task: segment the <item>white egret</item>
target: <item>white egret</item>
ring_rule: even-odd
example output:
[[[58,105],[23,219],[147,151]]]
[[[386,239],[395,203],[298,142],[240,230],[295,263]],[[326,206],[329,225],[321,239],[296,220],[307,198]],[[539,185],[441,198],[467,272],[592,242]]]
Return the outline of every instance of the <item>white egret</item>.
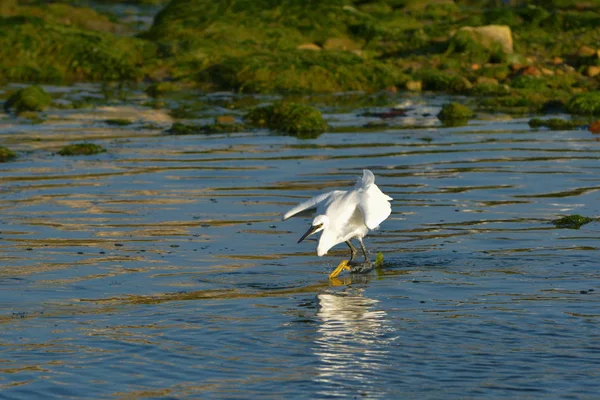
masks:
[[[336,190],[318,195],[297,205],[283,215],[283,221],[303,211],[315,208],[317,214],[307,232],[299,239],[298,244],[309,236],[318,232],[322,232],[318,242],[317,251],[317,256],[323,256],[335,245],[344,242],[349,246],[351,254],[349,261],[345,260],[341,262],[334,272],[329,276],[332,278],[338,275],[344,269],[354,272],[368,272],[373,268],[362,239],[366,236],[369,230],[377,229],[382,222],[390,216],[391,210],[390,202],[392,198],[384,194],[375,183],[375,178],[373,172],[364,169],[362,178],[358,180],[353,189],[345,191]],[[357,251],[350,240],[354,238],[358,240],[364,257],[364,263],[358,263],[353,261]]]

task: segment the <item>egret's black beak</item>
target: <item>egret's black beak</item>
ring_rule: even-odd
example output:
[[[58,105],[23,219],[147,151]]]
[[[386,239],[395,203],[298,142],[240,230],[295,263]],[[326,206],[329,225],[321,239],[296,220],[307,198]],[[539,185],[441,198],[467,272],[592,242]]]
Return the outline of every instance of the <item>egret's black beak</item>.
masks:
[[[297,243],[300,243],[306,238],[312,234],[322,226],[322,224],[318,224],[320,225],[312,226],[311,226],[305,234],[299,239]]]

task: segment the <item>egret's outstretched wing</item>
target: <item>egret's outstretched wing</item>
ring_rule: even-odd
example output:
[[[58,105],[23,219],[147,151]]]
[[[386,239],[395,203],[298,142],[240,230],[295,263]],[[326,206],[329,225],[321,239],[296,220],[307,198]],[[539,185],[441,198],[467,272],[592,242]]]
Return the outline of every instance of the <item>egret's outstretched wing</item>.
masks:
[[[357,180],[355,187],[355,189],[360,190],[367,190],[374,184],[375,180],[374,174],[369,170],[365,169],[363,171],[363,175],[361,179]]]
[[[333,192],[324,193],[316,196],[297,205],[283,215],[282,220],[285,220],[303,211],[314,208],[318,207],[322,203],[326,202],[330,199],[332,195],[337,194],[335,193],[339,191],[331,191]]]
[[[391,207],[390,202],[392,198],[382,192],[374,182],[375,178],[372,172],[368,170],[363,170],[363,176],[361,181],[357,182],[357,206],[363,215],[365,224],[369,229],[376,229],[384,220],[388,218],[391,213]]]

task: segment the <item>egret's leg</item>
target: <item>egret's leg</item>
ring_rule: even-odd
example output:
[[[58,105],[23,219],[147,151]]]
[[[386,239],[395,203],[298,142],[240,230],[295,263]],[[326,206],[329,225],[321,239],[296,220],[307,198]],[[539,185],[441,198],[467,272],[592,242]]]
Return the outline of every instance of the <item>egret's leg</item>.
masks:
[[[364,257],[364,262],[361,264],[354,266],[352,266],[351,272],[354,273],[365,273],[369,272],[373,269],[373,265],[370,260],[369,257],[366,247],[365,247],[361,238],[358,238],[359,243]]]
[[[363,239],[359,237],[358,240],[362,251],[364,256],[365,262],[365,263],[368,262],[370,263],[368,252],[362,240]]]
[[[351,253],[351,256],[349,262],[352,262],[357,252],[357,250],[352,244],[349,239],[345,243],[347,244],[350,249]]]

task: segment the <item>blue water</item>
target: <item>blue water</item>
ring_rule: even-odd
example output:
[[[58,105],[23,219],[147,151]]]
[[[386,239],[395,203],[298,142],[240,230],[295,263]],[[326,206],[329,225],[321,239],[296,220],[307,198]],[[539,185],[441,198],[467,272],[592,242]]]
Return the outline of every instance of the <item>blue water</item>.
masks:
[[[35,126],[6,116],[0,123],[0,143],[19,151],[18,160],[0,165],[0,399],[59,398],[358,398],[481,399],[598,398],[600,387],[600,275],[598,241],[600,226],[594,221],[577,230],[555,228],[551,221],[566,214],[600,216],[600,143],[591,132],[531,130],[526,119],[484,114],[464,127],[442,128],[433,115],[443,99],[411,98],[416,111],[380,131],[365,133],[328,133],[307,141],[262,131],[228,135],[164,136],[168,120],[143,121],[161,112],[126,108],[51,112],[47,122]],[[364,240],[370,251],[385,253],[384,267],[366,276],[343,275],[330,282],[326,276],[348,252],[343,244],[322,259],[315,255],[315,240],[296,244],[312,217],[307,215],[280,222],[281,212],[320,191],[351,186],[364,167],[372,170],[381,189],[394,198],[392,216]],[[108,153],[86,157],[61,157],[54,154],[62,145],[83,139],[106,146]],[[360,110],[326,114],[332,125],[344,126],[366,122]],[[129,127],[106,126],[101,119],[122,112],[146,116]],[[423,128],[398,129],[404,124]]]

